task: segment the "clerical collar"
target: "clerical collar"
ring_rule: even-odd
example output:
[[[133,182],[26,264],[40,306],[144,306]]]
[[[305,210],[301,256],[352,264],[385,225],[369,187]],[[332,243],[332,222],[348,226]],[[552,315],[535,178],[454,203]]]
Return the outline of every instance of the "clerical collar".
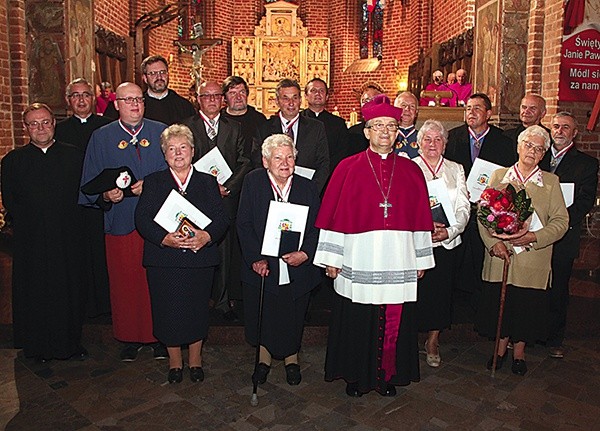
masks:
[[[389,155],[395,152],[392,150],[388,153],[379,153],[375,151],[370,148],[368,150],[374,154],[379,156],[384,160],[386,160]]]
[[[38,146],[32,142],[31,144],[39,149],[44,153],[47,153],[48,150],[56,141],[54,138],[51,143],[48,145],[44,147],[40,147]]]
[[[87,123],[88,119],[92,116],[92,113],[89,113],[85,118],[83,117],[77,116],[79,115],[74,114],[74,117],[78,119],[83,125],[83,123]]]
[[[147,95],[157,100],[161,100],[168,96],[169,92],[169,90],[168,89],[162,93],[160,94],[152,92],[149,88],[147,91]]]
[[[314,117],[317,117],[322,113],[326,110],[325,109],[321,109],[323,110],[316,112],[318,111],[315,111],[311,108],[308,109],[316,116]]]

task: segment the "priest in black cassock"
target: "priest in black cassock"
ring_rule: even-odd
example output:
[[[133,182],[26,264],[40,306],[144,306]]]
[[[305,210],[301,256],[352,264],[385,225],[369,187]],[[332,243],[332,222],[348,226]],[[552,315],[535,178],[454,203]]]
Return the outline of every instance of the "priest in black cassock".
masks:
[[[349,133],[345,121],[340,117],[331,113],[325,109],[329,96],[329,90],[325,81],[319,78],[313,78],[307,84],[305,88],[305,94],[308,105],[308,108],[302,111],[301,115],[317,120],[323,123],[326,132],[329,151],[330,167],[330,175],[341,160],[351,154],[348,148]]]
[[[24,123],[30,137],[29,144],[11,151],[2,159],[1,174],[2,201],[13,221],[14,242],[13,257],[13,327],[15,348],[23,348],[25,357],[32,357],[42,361],[71,358],[86,359],[87,351],[80,345],[83,313],[82,255],[82,224],[81,209],[77,203],[83,153],[73,146],[54,140],[55,119],[49,106],[39,103],[33,103],[23,113]]]
[[[85,207],[83,211],[84,224],[86,228],[83,232],[86,250],[84,255],[85,261],[84,281],[86,289],[86,313],[88,317],[95,317],[110,312],[110,299],[108,275],[106,261],[103,220],[103,211],[97,208]],[[86,80],[82,78],[77,78],[68,85],[66,91],[66,101],[73,115],[56,124],[55,137],[58,141],[77,146],[84,154],[93,131],[111,122],[109,118],[93,114],[94,94],[92,85]]]

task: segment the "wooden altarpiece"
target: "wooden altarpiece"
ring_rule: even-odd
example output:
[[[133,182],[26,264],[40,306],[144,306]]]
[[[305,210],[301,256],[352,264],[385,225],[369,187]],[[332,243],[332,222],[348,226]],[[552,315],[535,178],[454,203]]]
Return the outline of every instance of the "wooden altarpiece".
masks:
[[[302,88],[313,78],[322,78],[329,86],[330,68],[330,39],[321,37],[308,37],[308,31],[297,14],[298,5],[280,1],[265,5],[266,14],[255,28],[253,36],[232,36],[231,45],[232,58],[231,73],[245,79],[250,87],[249,103],[268,116],[277,112],[275,89],[280,80],[286,78],[297,80]]]

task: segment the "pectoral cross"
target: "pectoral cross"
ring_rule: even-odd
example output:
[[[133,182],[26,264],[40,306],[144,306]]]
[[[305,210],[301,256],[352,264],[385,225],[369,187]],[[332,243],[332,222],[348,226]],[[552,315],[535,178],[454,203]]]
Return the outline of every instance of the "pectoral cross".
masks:
[[[383,201],[385,202],[380,203],[379,206],[379,207],[384,208],[384,218],[387,218],[388,216],[388,208],[392,208],[392,204],[387,201],[387,199]]]

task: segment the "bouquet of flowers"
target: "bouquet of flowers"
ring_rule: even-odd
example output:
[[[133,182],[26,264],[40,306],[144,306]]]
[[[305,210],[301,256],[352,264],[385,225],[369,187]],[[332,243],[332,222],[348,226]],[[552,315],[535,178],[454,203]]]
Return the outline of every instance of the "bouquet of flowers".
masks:
[[[513,235],[523,230],[525,223],[533,213],[533,208],[531,205],[531,199],[527,196],[526,192],[523,188],[517,192],[513,185],[509,184],[504,190],[498,190],[491,188],[486,188],[481,195],[477,216],[480,223],[494,234],[499,235]]]

